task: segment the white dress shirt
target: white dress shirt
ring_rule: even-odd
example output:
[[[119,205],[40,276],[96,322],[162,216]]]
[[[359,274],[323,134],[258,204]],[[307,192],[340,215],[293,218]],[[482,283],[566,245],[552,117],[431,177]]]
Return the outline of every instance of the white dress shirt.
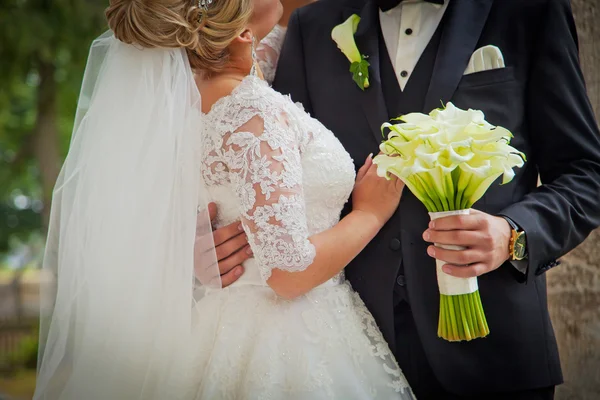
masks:
[[[443,6],[421,0],[406,0],[387,12],[380,11],[380,22],[385,43],[401,89],[404,90],[409,79],[425,49],[431,40],[441,21],[450,0],[446,0]]]

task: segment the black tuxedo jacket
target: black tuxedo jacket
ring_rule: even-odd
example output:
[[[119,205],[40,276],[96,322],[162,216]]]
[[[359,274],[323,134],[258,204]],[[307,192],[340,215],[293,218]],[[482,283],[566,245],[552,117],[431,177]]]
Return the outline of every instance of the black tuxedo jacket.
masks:
[[[506,127],[515,134],[512,144],[528,155],[528,161],[508,185],[494,184],[475,207],[491,214],[508,216],[526,231],[529,253],[528,274],[522,275],[509,263],[479,278],[480,293],[491,332],[488,338],[452,344],[437,337],[439,302],[434,260],[428,257],[422,235],[429,221],[426,208],[406,190],[398,211],[372,242],[347,268],[347,276],[374,316],[393,350],[396,342],[392,297],[399,267],[403,263],[408,298],[425,352],[437,378],[448,391],[460,394],[512,391],[551,386],[562,382],[558,351],[547,307],[545,271],[558,264],[556,260],[582,242],[591,231],[600,224],[600,135],[587,95],[579,63],[576,31],[569,0],[449,0],[432,78],[425,96],[425,113],[449,101],[462,108],[482,109],[490,123]],[[373,0],[321,0],[298,11],[292,16],[274,84],[275,89],[304,104],[305,109],[335,133],[360,168],[368,154],[377,151],[382,138],[380,126],[388,117],[380,79],[379,23],[378,10]],[[362,17],[355,39],[360,51],[369,56],[371,87],[362,92],[352,80],[348,61],[331,39],[331,30],[355,12]],[[503,53],[507,67],[463,76],[472,52],[484,45],[497,45]],[[537,188],[538,173],[544,185]]]

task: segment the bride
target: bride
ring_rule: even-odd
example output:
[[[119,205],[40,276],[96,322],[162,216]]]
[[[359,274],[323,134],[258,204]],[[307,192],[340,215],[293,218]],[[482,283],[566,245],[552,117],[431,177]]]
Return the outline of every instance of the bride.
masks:
[[[47,308],[43,317],[38,382],[34,399],[158,399],[413,399],[412,392],[368,310],[343,276],[343,268],[368,244],[398,206],[403,184],[378,178],[370,157],[355,177],[354,164],[334,135],[285,96],[273,91],[263,77],[255,45],[271,31],[282,13],[279,0],[113,0],[106,13],[111,30],[94,42],[85,75],[70,150],[55,189],[45,264]],[[240,220],[255,257],[244,263],[245,274],[231,286],[222,288],[207,206],[212,200],[219,205],[218,227]],[[352,211],[340,221],[340,212],[352,193]]]

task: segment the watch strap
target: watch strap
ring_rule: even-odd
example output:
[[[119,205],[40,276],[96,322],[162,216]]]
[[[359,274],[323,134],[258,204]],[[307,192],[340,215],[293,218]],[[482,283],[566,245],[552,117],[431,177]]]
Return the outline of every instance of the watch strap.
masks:
[[[511,227],[511,229],[517,232],[521,232],[522,230],[513,220],[508,217],[504,216],[502,216],[508,223]]]

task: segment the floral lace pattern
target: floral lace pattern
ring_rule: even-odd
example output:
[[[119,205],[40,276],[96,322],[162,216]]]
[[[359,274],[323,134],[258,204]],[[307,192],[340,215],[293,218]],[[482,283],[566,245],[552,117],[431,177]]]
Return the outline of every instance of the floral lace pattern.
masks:
[[[250,276],[259,280],[211,292],[197,306],[199,324],[191,380],[203,377],[191,398],[204,399],[393,399],[412,400],[413,396],[403,375],[369,311],[341,273],[326,284],[292,301],[279,298],[265,283],[274,268],[295,271],[303,270],[313,262],[316,250],[307,238],[335,226],[353,188],[355,176],[353,161],[332,133],[287,97],[276,92],[264,81],[250,75],[229,95],[219,100],[203,118],[200,152],[203,181],[212,199],[218,203],[219,215],[217,226],[227,225],[241,218],[255,257],[248,261],[242,280]],[[208,334],[209,327],[214,328],[214,335]]]
[[[283,43],[287,29],[277,24],[272,31],[265,37],[257,47],[257,53],[258,63],[262,71],[266,81],[270,84],[272,84],[274,80],[279,56]]]
[[[232,216],[234,220],[240,217],[259,267],[262,278],[266,281],[274,268],[290,271],[304,271],[314,261],[315,249],[308,239],[311,235],[330,228],[338,222],[341,210],[348,198],[354,183],[354,171],[352,160],[332,133],[307,114],[287,97],[275,92],[263,81],[256,77],[248,76],[230,95],[219,100],[205,118],[203,137],[203,177],[207,186],[228,186],[235,197],[238,213]]]

